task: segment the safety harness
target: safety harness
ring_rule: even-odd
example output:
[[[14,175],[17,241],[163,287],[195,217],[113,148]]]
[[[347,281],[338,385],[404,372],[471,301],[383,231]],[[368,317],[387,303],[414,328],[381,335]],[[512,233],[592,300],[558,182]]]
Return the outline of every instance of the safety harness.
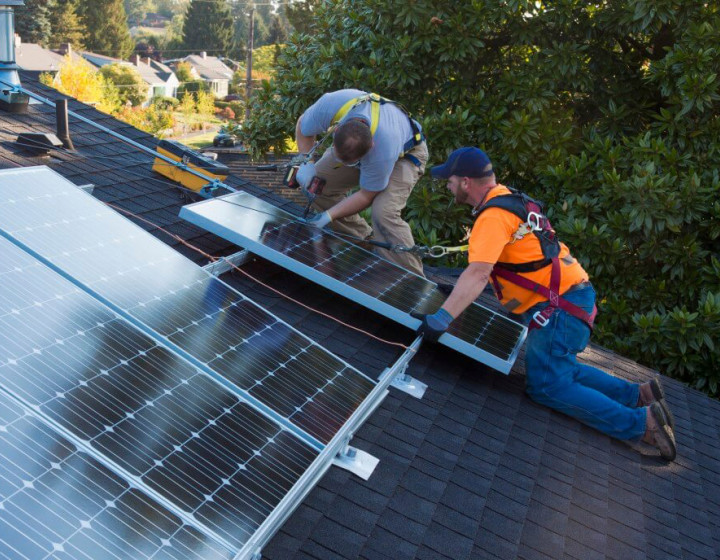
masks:
[[[420,168],[421,162],[414,156],[408,153],[416,146],[422,143],[426,139],[420,128],[419,123],[412,118],[404,107],[398,103],[374,93],[371,93],[348,100],[336,113],[331,122],[331,126],[338,124],[351,110],[365,103],[370,103],[371,120],[370,125],[371,136],[374,136],[379,123],[380,109],[381,105],[391,103],[401,110],[408,118],[412,132],[412,138],[406,142],[403,148],[403,152],[399,155],[398,159],[406,158]]]
[[[477,216],[489,208],[501,208],[517,216],[523,221],[513,236],[513,243],[531,233],[535,235],[540,242],[543,258],[538,260],[524,263],[515,263],[497,262],[491,273],[491,279],[498,298],[502,299],[502,293],[498,278],[502,278],[525,289],[540,294],[549,301],[548,306],[534,314],[529,326],[530,330],[547,325],[552,314],[559,308],[586,323],[592,331],[598,307],[594,306],[591,314],[560,296],[561,266],[559,256],[561,243],[544,212],[542,203],[521,192],[511,189],[511,194],[496,196],[483,205],[473,210],[473,215]],[[548,266],[552,266],[549,287],[540,284],[518,274],[540,270]]]

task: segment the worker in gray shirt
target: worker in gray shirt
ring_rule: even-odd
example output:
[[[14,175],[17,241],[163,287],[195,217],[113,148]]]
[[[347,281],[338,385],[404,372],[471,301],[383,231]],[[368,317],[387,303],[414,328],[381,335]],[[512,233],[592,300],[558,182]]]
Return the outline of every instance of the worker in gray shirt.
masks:
[[[315,176],[325,179],[326,184],[321,195],[316,198],[314,206],[319,213],[308,221],[321,229],[329,224],[335,231],[357,237],[409,248],[415,245],[409,225],[400,217],[414,186],[424,171],[428,156],[427,147],[419,124],[408,116],[406,111],[390,100],[355,89],[345,89],[325,94],[301,115],[297,122],[296,137],[299,153],[306,153],[313,147],[317,137],[331,131],[333,135],[333,142],[317,163],[305,163],[299,169],[296,177],[301,186],[307,187]],[[422,262],[416,254],[378,249],[378,254],[415,273],[423,275]],[[357,213],[371,206],[372,229]],[[357,185],[360,189],[347,197],[348,192]]]

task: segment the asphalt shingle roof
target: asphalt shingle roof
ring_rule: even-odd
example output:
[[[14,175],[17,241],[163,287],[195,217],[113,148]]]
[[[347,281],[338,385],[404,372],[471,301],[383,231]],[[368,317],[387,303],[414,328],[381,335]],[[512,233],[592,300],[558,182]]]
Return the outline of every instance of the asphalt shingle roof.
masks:
[[[506,377],[446,348],[426,345],[411,362],[407,373],[428,384],[426,396],[420,401],[394,389],[354,437],[353,445],[380,458],[379,466],[367,482],[339,468],[331,468],[265,548],[263,556],[269,559],[512,559],[714,559],[720,557],[720,403],[674,380],[663,378],[668,400],[676,417],[678,460],[668,465],[658,459],[656,450],[611,439],[567,417],[534,403],[524,393],[523,357]],[[54,131],[54,111],[43,105],[32,105],[27,116],[0,112],[0,168],[46,164],[77,184],[95,184],[95,196],[147,219],[218,256],[238,249],[176,217],[188,196],[150,170],[153,158],[71,117],[70,129],[77,151],[36,158],[14,144],[14,137],[21,131]],[[376,377],[397,357],[397,350],[297,305],[236,271],[223,276],[229,283],[369,375]],[[258,257],[242,267],[244,271],[298,300],[384,338],[409,343],[414,333]],[[631,380],[645,381],[655,373],[605,349],[591,346],[580,356],[583,360]],[[156,140],[86,106],[71,101],[70,108],[150,147]],[[232,174],[227,182],[295,212],[297,206]],[[202,265],[204,258],[147,223],[131,218],[161,239]],[[23,76],[25,86],[40,90],[40,85]],[[42,89],[45,95],[58,98],[58,94]]]

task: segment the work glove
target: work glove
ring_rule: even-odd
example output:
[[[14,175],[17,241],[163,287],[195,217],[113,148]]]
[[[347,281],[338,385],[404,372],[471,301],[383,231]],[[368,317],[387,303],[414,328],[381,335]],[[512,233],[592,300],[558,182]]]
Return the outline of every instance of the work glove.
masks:
[[[303,189],[307,189],[311,185],[312,180],[316,175],[315,165],[310,162],[306,162],[299,166],[297,173],[295,178],[298,183]]]
[[[454,319],[452,315],[442,308],[433,314],[423,314],[411,313],[411,316],[422,321],[421,325],[417,329],[417,333],[423,335],[425,341],[432,342],[437,342],[440,336],[447,330]]]
[[[303,153],[298,153],[298,154],[292,157],[290,161],[290,165],[295,166],[299,166],[307,162],[309,158],[307,154]]]
[[[332,221],[332,217],[330,216],[329,212],[326,211],[321,213],[317,213],[310,218],[306,220],[306,223],[317,228],[321,229],[328,225]]]

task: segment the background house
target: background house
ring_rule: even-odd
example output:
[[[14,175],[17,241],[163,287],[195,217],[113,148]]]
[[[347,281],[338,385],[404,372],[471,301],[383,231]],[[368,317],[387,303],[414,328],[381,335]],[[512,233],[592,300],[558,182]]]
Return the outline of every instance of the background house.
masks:
[[[24,71],[33,76],[37,77],[42,73],[46,72],[54,74],[58,71],[65,55],[77,56],[68,44],[56,50],[47,49],[37,44],[31,43],[23,43],[21,37],[15,33],[15,50],[16,62]]]
[[[134,65],[145,83],[149,86],[146,101],[143,105],[148,105],[151,101],[153,97],[163,96],[170,97],[176,97],[179,81],[170,67],[162,63],[149,58],[143,58],[139,55],[133,55],[131,62],[89,52],[83,51],[81,56],[96,67],[101,68],[106,65],[114,64]]]
[[[179,62],[187,62],[191,67],[194,75],[205,82],[215,97],[222,98],[229,94],[229,87],[234,71],[217,57],[207,55],[207,52],[202,52],[198,55],[189,55],[174,62],[175,65]]]

